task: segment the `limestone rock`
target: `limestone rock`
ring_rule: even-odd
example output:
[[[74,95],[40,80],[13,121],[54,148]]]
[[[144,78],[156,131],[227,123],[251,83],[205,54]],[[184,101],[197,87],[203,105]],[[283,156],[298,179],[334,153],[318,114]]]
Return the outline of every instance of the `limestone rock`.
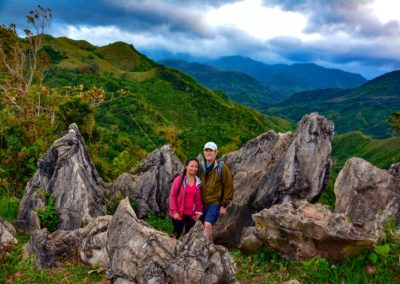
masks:
[[[88,225],[82,228],[69,231],[65,230],[58,230],[50,234],[46,229],[34,232],[31,239],[26,248],[29,254],[34,253],[38,256],[38,267],[43,268],[57,266],[59,259],[71,256],[75,251],[79,251],[82,260],[86,263],[93,265],[99,265],[104,268],[108,268],[109,258],[106,249],[107,231],[113,216],[105,215],[92,220]]]
[[[44,208],[46,201],[41,195],[46,192],[51,194],[55,199],[55,207],[60,217],[59,229],[64,230],[71,230],[79,228],[89,222],[95,217],[106,214],[102,189],[105,185],[99,176],[92,162],[89,157],[84,140],[77,127],[76,124],[71,124],[68,132],[55,142],[45,155],[38,160],[38,170],[27,185],[19,209],[17,224],[19,228],[29,231],[40,228],[40,222],[35,211]]]
[[[392,164],[389,169],[389,171],[396,175],[400,177],[400,163],[394,163],[396,164]]]
[[[130,174],[128,173],[124,173],[117,177],[117,179],[113,182],[112,187],[112,193],[115,194],[116,192],[120,192],[121,193],[125,196],[131,196],[135,192],[133,180]]]
[[[1,246],[18,243],[18,242],[15,237],[16,237],[16,231],[14,227],[4,219],[0,217],[0,246]]]
[[[254,254],[260,249],[263,244],[263,242],[257,237],[257,233],[255,227],[246,227],[243,231],[239,247],[242,253],[247,254]]]
[[[400,209],[400,178],[386,170],[379,169],[368,162],[360,158],[350,158],[340,172],[336,180],[334,188],[336,199],[336,205],[335,212],[344,214],[350,217],[352,222],[362,224],[369,225],[373,227],[382,224],[391,216],[397,214]]]
[[[254,203],[254,207],[258,210],[269,207],[274,204],[278,204],[284,202],[293,202],[299,200],[305,199],[312,202],[317,200],[326,186],[329,176],[329,172],[331,165],[331,141],[333,137],[334,124],[316,113],[304,116],[298,124],[296,132],[290,145],[285,153],[279,159],[270,172],[270,176],[258,191]]]
[[[379,236],[376,231],[351,223],[345,215],[340,213],[333,213],[325,206],[318,204],[312,204],[304,200],[299,202],[298,206],[291,203],[287,203],[276,205],[268,209],[263,210],[253,216],[256,226],[256,231],[257,237],[271,248],[279,251],[283,256],[295,259],[304,259],[314,257],[318,257],[331,258],[337,261],[356,256],[367,248],[371,248],[377,243]]]
[[[225,248],[211,244],[204,235],[202,226],[199,221],[182,241],[171,238],[166,234],[155,230],[142,221],[138,219],[127,198],[122,200],[113,218],[108,234],[107,249],[110,259],[108,274],[114,283],[229,283],[233,281],[235,273],[235,268],[229,253]]]
[[[134,199],[138,205],[138,217],[142,218],[146,216],[149,210],[151,210],[157,214],[162,212],[167,214],[168,208],[168,203],[170,188],[175,176],[183,171],[183,166],[181,162],[174,154],[170,145],[164,145],[164,146],[151,152],[141,163],[138,167],[131,172],[133,176],[133,185],[128,196]]]
[[[312,202],[318,199],[327,183],[331,162],[331,141],[333,137],[333,123],[315,113],[304,116],[298,125],[296,133],[275,134],[272,130],[248,142],[238,151],[226,155],[222,158],[231,169],[234,176],[233,182],[235,191],[233,201],[228,208],[227,216],[219,220],[215,227],[214,234],[214,242],[228,244],[237,244],[240,240],[243,228],[254,224],[250,215],[264,209],[285,202],[293,202],[304,199]]]
[[[281,157],[288,147],[292,139],[292,133],[278,134],[273,131],[269,131],[249,141],[238,151],[226,154],[223,158],[224,162],[228,165],[232,172],[234,178],[233,180],[234,194],[233,201],[228,208],[228,213],[226,217],[220,218],[214,229],[214,241],[218,243],[228,244],[239,243],[243,228],[254,224],[250,215],[258,211],[253,206],[253,204],[257,191],[269,176],[268,174],[273,166],[276,160]]]

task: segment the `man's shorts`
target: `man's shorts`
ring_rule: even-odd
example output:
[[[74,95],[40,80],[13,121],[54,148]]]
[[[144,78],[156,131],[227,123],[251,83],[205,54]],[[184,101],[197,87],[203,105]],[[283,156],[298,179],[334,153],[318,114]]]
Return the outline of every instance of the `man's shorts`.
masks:
[[[211,205],[206,205],[204,206],[202,218],[203,222],[207,222],[213,224],[214,224],[217,222],[220,212],[220,208],[222,207],[218,204],[209,204]]]

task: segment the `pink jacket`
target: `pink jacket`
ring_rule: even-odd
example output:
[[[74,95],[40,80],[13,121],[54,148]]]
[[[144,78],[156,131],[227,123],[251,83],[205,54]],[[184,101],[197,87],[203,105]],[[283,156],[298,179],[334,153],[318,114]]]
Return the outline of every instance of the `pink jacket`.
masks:
[[[181,180],[181,176],[177,176],[174,180],[170,192],[169,211],[169,215],[172,217],[174,213],[179,213],[179,220],[181,220],[183,216],[184,204],[185,196],[185,192],[187,184],[187,177],[186,177],[180,189],[178,188]],[[197,190],[195,199],[195,203],[193,205],[193,215],[202,215],[203,206],[201,197],[201,193],[202,187],[201,181],[196,175],[195,180]]]

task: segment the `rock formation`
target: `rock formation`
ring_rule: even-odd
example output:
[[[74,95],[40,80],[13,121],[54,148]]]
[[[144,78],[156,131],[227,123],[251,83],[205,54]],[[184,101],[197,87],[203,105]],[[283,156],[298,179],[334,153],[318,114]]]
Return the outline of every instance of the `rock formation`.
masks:
[[[75,252],[79,252],[82,260],[86,263],[107,268],[109,261],[108,255],[106,250],[107,232],[109,226],[111,222],[112,216],[106,215],[93,219],[83,228],[72,230],[58,230],[50,234],[46,229],[34,232],[26,250],[30,253],[35,253],[38,257],[38,267],[41,268],[56,266],[58,261],[62,258],[71,256]]]
[[[27,185],[19,208],[17,226],[22,229],[29,231],[40,228],[40,222],[35,210],[44,209],[47,201],[44,197],[43,193],[49,193],[55,200],[55,208],[60,218],[60,223],[58,228],[62,230],[71,230],[76,229],[90,222],[93,218],[105,214],[105,210],[103,193],[101,189],[104,183],[99,176],[88,154],[86,146],[83,138],[75,124],[71,124],[67,133],[57,140],[43,157],[38,160],[38,170]]]
[[[141,218],[147,216],[148,211],[151,210],[157,214],[162,212],[167,214],[170,188],[173,180],[176,175],[181,173],[183,169],[182,163],[180,161],[174,154],[170,145],[164,145],[164,146],[151,152],[141,163],[138,167],[131,172],[133,183],[130,183],[129,176],[125,175],[119,177],[113,186],[114,190],[121,190],[125,196],[129,196],[137,202],[138,206],[138,217]]]
[[[398,218],[398,213],[400,209],[400,178],[392,171],[382,170],[359,158],[350,158],[340,172],[335,182],[336,208],[334,213],[324,206],[303,201],[299,205],[288,203],[277,205],[253,215],[256,224],[255,229],[251,227],[246,230],[253,234],[247,233],[242,239],[241,247],[244,251],[251,252],[259,245],[259,240],[286,256],[297,259],[309,258],[314,256],[327,257],[337,260],[342,260],[356,255],[366,248],[372,248],[383,234],[382,225],[390,218],[394,216]]]
[[[240,241],[243,228],[253,224],[251,214],[280,203],[289,202],[305,199],[312,202],[318,199],[328,180],[331,163],[331,142],[333,135],[333,124],[317,113],[304,116],[298,125],[296,133],[275,134],[272,130],[248,142],[238,151],[226,155],[222,158],[230,167],[234,175],[234,198],[232,203],[228,208],[227,217],[220,219],[215,228],[214,240],[219,243],[235,244]]]
[[[394,173],[380,169],[372,165],[368,162],[360,158],[350,158],[340,172],[336,180],[334,189],[336,197],[336,201],[335,212],[344,214],[350,217],[353,223],[362,224],[374,227],[383,223],[391,216],[395,216],[400,209],[400,178]]]
[[[171,238],[166,234],[155,230],[137,218],[127,199],[123,199],[120,204],[114,216],[108,232],[107,249],[110,259],[108,274],[115,283],[230,283],[234,280],[235,268],[228,251],[223,247],[211,244],[205,236],[200,221],[181,241]]]
[[[16,236],[16,231],[14,227],[4,219],[0,217],[0,246],[4,246],[17,243]]]
[[[283,256],[295,259],[304,259],[314,257],[320,257],[331,258],[337,261],[356,256],[366,248],[370,248],[377,243],[379,236],[373,231],[349,222],[346,215],[338,213],[333,213],[325,206],[318,204],[311,204],[307,201],[303,200],[298,205],[290,203],[279,204],[253,215],[253,218],[256,224],[256,234],[257,238],[249,239],[243,239],[241,248],[247,250],[248,247],[256,246],[259,239],[271,248],[280,252]]]
[[[12,245],[18,243],[17,239],[15,238],[16,236],[16,231],[14,227],[4,219],[0,217],[0,266],[7,254],[11,249]]]

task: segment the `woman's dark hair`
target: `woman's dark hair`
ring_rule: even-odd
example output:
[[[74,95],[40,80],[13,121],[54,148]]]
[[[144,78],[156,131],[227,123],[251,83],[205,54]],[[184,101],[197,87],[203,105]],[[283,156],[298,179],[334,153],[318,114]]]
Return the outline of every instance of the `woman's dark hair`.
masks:
[[[199,172],[200,167],[200,163],[198,159],[195,157],[190,157],[192,158],[188,158],[185,162],[183,171],[180,177],[180,183],[178,189],[180,189],[183,183],[184,179],[186,175],[186,170],[187,172],[186,168],[189,164],[192,161],[196,161],[198,165],[198,172],[196,174],[200,173]]]

